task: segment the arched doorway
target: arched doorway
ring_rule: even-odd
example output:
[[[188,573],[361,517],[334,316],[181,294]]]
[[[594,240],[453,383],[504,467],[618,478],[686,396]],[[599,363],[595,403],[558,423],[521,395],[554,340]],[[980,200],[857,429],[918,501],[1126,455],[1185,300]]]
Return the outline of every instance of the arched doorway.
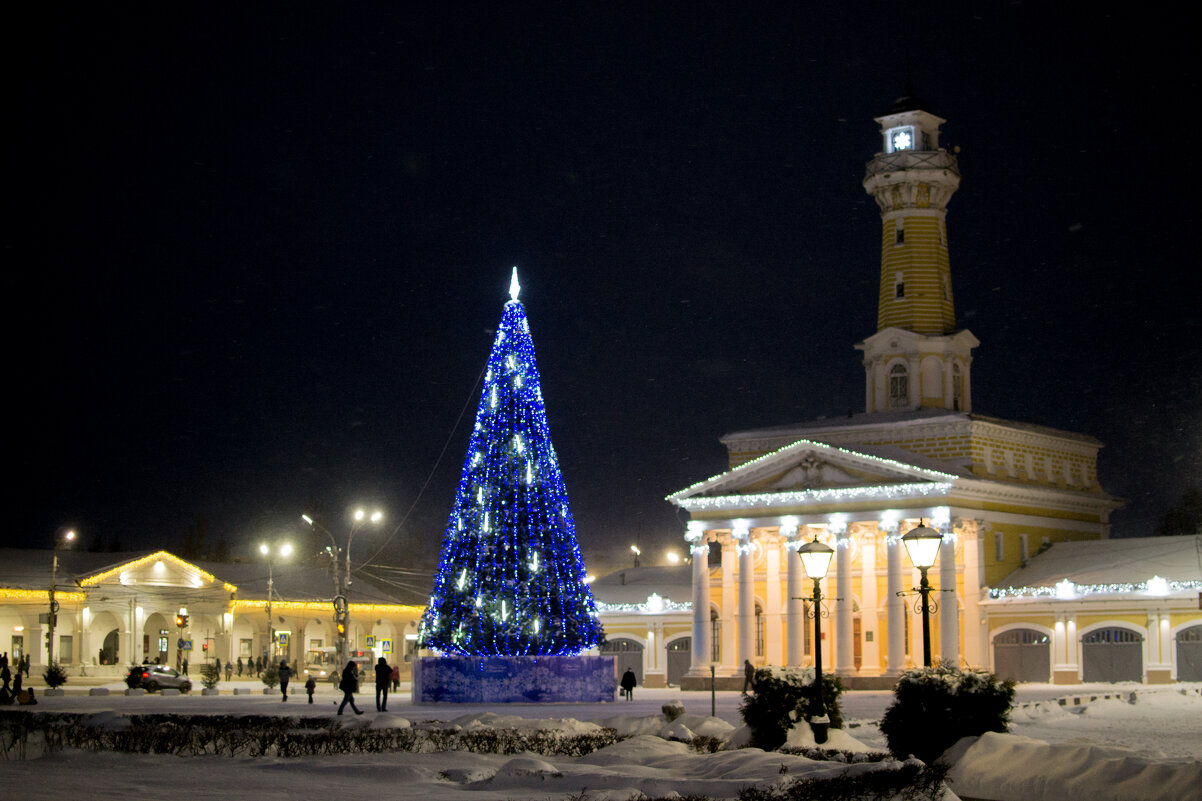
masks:
[[[1021,682],[1047,682],[1051,681],[1050,639],[1047,634],[1033,629],[1013,629],[999,634],[993,639],[994,659],[994,672],[1001,678]]]
[[[667,647],[667,671],[666,680],[669,685],[679,686],[683,675],[689,670],[691,659],[692,637],[681,637],[669,643]]]
[[[639,685],[643,684],[643,656],[644,646],[635,640],[631,639],[621,638],[607,641],[601,650],[601,654],[615,657],[616,676],[621,677],[627,669],[633,670]]]
[[[1177,675],[1177,681],[1202,681],[1202,625],[1197,625],[1178,631],[1176,637]]]
[[[1133,630],[1116,626],[1109,626],[1090,631],[1082,637],[1082,681],[1087,682],[1098,682],[1143,681],[1143,635]]]

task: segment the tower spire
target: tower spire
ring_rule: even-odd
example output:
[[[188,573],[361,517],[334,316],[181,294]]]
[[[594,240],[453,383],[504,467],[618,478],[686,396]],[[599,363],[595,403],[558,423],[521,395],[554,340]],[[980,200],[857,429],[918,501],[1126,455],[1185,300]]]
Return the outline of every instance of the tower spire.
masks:
[[[518,279],[517,268],[515,265],[512,270],[511,280],[509,288],[509,292],[511,300],[516,301],[518,297],[521,288]]]

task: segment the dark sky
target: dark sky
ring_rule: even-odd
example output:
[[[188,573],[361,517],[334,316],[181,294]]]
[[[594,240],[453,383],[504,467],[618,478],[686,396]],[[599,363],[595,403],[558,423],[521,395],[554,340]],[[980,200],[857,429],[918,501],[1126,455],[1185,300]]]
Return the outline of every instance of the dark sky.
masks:
[[[1183,19],[1102,2],[1074,13],[1042,3],[845,4],[807,13],[791,4],[581,2],[429,10],[300,3],[249,10],[194,3],[155,9],[45,7],[10,27],[6,51],[9,213],[4,235],[11,479],[3,544],[48,547],[60,526],[131,547],[176,547],[198,518],[237,548],[296,528],[301,511],[316,508],[341,532],[344,511],[360,501],[384,507],[391,524],[356,539],[355,556],[367,557],[414,507],[380,559],[396,563],[435,558],[462,463],[482,371],[514,264],[519,267],[554,437],[586,557],[623,551],[637,537],[650,552],[678,542],[681,526],[663,496],[722,470],[724,432],[863,410],[863,372],[852,344],[875,331],[880,217],[859,182],[880,141],[874,121],[904,89],[908,56],[916,89],[947,122],[943,143],[961,146],[962,187],[950,204],[949,227],[958,320],[981,340],[973,366],[975,411],[1094,435],[1103,441],[1102,484],[1131,505],[1115,516],[1117,534],[1149,534],[1164,510],[1202,475],[1202,397],[1193,155],[1198,151],[1196,46]]]

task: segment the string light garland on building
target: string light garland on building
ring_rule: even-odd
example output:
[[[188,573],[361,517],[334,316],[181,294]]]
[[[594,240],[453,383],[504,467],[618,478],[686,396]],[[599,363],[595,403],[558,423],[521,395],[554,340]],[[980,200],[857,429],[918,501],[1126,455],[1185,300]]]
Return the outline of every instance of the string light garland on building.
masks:
[[[989,598],[996,600],[1010,598],[1045,598],[1061,600],[1077,599],[1083,596],[1094,595],[1150,594],[1159,596],[1178,592],[1191,594],[1202,590],[1202,581],[1195,580],[1177,581],[1154,578],[1148,581],[1098,584],[1077,584],[1066,580],[1050,586],[1033,586],[994,588],[989,589]]]
[[[686,498],[677,501],[679,506],[688,511],[699,511],[756,508],[768,506],[802,506],[851,501],[890,501],[911,498],[939,496],[947,493],[954,487],[951,482],[914,483],[830,489],[818,489]]]
[[[515,267],[507,303],[490,354],[479,405],[458,488],[445,532],[439,568],[418,635],[422,646],[441,652],[474,656],[574,655],[599,643],[602,633],[595,602],[585,582],[586,575],[564,482],[551,439],[528,320],[517,297],[520,288]]]
[[[115,576],[126,584],[124,575],[157,561],[169,562],[180,568],[197,575],[205,581],[223,584],[224,589],[230,592],[235,592],[237,587],[227,582],[222,582],[213,575],[186,561],[166,551],[158,551],[129,562],[125,562],[115,567],[94,575],[86,577],[78,582],[82,586],[93,586]]]

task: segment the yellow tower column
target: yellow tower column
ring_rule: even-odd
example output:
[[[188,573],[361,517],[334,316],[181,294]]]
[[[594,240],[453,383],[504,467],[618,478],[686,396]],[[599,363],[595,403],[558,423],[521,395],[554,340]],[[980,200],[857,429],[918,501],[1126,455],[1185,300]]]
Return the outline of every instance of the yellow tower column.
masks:
[[[957,156],[939,146],[940,125],[946,121],[930,112],[922,100],[910,94],[896,101],[888,113],[875,119],[881,126],[882,148],[868,164],[863,186],[881,210],[881,265],[878,292],[878,332],[855,347],[863,351],[866,374],[866,412],[902,412],[925,408],[942,408],[957,411],[970,411],[968,384],[971,349],[980,343],[967,331],[956,331],[946,218],[947,204],[959,185],[960,175]]]

